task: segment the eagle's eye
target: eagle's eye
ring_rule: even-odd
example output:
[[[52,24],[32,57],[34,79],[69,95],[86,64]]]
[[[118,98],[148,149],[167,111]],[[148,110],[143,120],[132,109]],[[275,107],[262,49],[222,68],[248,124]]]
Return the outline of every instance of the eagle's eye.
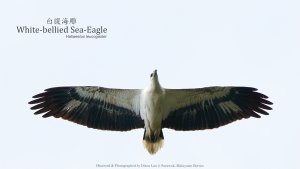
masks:
[[[153,77],[153,73],[151,73],[150,77]]]

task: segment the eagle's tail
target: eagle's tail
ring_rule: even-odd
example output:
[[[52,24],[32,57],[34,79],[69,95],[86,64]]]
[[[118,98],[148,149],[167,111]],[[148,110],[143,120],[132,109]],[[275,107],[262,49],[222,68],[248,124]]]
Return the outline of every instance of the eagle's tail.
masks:
[[[162,130],[159,131],[159,134],[158,134],[151,132],[149,133],[151,134],[147,134],[146,131],[146,129],[145,129],[143,138],[143,142],[144,146],[148,151],[149,153],[153,155],[154,154],[161,148],[162,148],[164,140],[164,138]]]

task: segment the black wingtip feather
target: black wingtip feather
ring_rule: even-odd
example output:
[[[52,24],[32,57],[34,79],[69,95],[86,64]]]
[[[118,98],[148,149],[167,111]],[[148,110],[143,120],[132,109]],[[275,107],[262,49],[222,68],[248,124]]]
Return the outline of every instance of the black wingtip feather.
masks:
[[[255,109],[254,110],[254,111],[264,115],[269,115],[267,112],[262,109],[258,107]]]
[[[46,92],[55,92],[53,91],[57,92],[69,90],[69,89],[73,87],[63,86],[65,87],[54,87],[45,89]]]
[[[32,98],[37,98],[44,97],[46,93],[47,92],[42,92],[44,93],[40,93],[33,96]]]
[[[257,107],[259,107],[266,110],[272,110],[272,108],[267,105],[266,105],[262,103],[258,105],[260,106]]]
[[[242,92],[244,91],[245,92],[254,92],[258,90],[257,88],[249,87],[233,87],[233,88],[238,90]]]
[[[37,104],[45,101],[45,98],[38,98],[33,100],[29,102],[27,103],[29,104]]]
[[[48,109],[44,108],[43,108],[39,110],[34,113],[36,115],[37,115],[50,111]]]

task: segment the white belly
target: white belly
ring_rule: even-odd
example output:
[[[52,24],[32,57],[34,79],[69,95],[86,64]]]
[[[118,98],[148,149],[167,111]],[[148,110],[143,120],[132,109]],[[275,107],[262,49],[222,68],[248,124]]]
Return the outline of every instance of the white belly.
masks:
[[[161,124],[163,117],[164,111],[165,113],[164,106],[164,91],[157,92],[153,92],[150,90],[145,90],[142,95],[141,101],[140,106],[141,104],[140,110],[142,119],[144,120],[146,129],[151,129],[152,131],[156,131],[161,129]]]

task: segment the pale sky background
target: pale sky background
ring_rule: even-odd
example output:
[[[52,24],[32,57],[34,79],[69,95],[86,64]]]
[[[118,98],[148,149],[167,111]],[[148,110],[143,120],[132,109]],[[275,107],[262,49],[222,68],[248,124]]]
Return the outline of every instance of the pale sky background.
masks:
[[[78,168],[93,169],[98,164],[201,164],[206,169],[224,168],[225,169],[251,168],[264,169],[300,168],[299,81],[300,65],[300,2],[285,0],[257,0],[247,1],[231,0],[195,1],[160,0],[142,1],[138,0],[108,1],[64,1],[13,0],[0,2],[0,17],[1,21],[0,36],[0,101],[1,105],[0,140],[0,168],[10,169],[17,168],[29,169]],[[260,119],[252,118],[236,122],[214,130],[183,132],[164,129],[165,143],[163,149],[153,156],[149,155],[142,145],[143,129],[126,132],[115,132],[90,129],[64,120],[51,118],[45,119],[40,116],[35,116],[27,103],[31,97],[49,87],[75,85],[89,85],[120,88],[143,88],[149,83],[149,75],[154,69],[158,69],[161,86],[171,88],[188,88],[212,86],[249,86],[258,88],[260,92],[268,95],[274,104],[269,116],[264,116]],[[77,17],[77,26],[104,26],[108,28],[108,39],[66,39],[64,35],[38,34],[18,34],[16,29],[17,25],[44,26],[48,17]]]

